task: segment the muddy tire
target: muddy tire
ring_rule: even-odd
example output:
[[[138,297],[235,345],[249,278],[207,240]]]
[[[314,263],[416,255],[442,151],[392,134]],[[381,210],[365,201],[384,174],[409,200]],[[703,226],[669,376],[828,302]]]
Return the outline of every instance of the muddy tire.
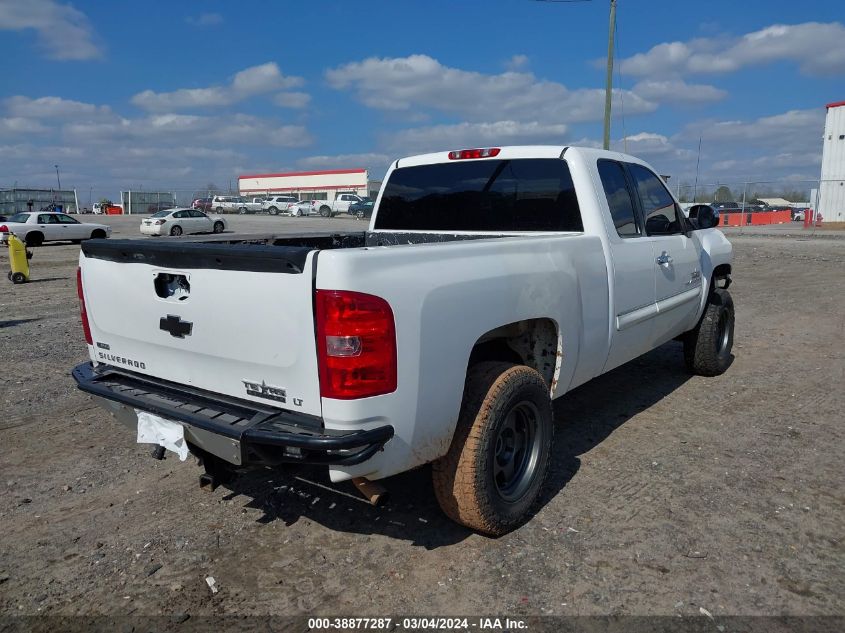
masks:
[[[431,465],[435,494],[444,513],[455,521],[477,531],[493,536],[502,535],[517,527],[525,520],[538,496],[548,467],[553,431],[553,418],[549,388],[537,371],[525,366],[502,362],[481,362],[470,368],[466,381],[461,411],[449,452]]]
[[[697,327],[684,336],[684,357],[687,367],[691,373],[702,376],[716,376],[725,372],[731,363],[731,351],[733,343],[735,318],[733,300],[726,289],[714,289],[710,296],[702,318]]]

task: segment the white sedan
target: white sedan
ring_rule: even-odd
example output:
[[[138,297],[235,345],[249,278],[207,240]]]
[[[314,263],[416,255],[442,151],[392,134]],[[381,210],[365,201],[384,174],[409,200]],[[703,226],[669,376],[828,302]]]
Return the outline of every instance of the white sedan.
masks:
[[[222,233],[227,227],[226,220],[219,216],[210,216],[202,211],[192,208],[174,208],[157,212],[141,222],[140,231],[143,235],[159,236],[163,235],[178,236],[183,234],[204,233]]]
[[[289,215],[299,217],[313,215],[321,215],[319,208],[321,206],[325,206],[325,201],[315,200],[304,200],[290,205],[287,210]]]
[[[15,235],[29,246],[34,247],[48,241],[65,241],[80,242],[86,239],[106,238],[110,236],[112,229],[109,225],[81,222],[64,213],[48,212],[25,212],[14,215],[4,222],[0,222],[0,241],[5,242],[9,233]]]

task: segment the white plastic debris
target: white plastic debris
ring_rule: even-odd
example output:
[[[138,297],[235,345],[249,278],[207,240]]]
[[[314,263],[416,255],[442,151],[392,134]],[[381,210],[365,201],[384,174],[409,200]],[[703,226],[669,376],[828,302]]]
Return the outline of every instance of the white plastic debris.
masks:
[[[219,590],[216,585],[216,581],[215,580],[212,576],[209,576],[205,578],[205,580],[212,593],[212,594],[216,594]]]
[[[155,444],[159,445],[177,454],[181,461],[186,461],[189,452],[184,437],[184,427],[180,424],[147,412],[135,409],[138,419],[137,442]]]
[[[714,619],[712,615],[708,610],[703,607],[700,607],[699,610],[701,614],[706,616],[710,618],[711,620]]]

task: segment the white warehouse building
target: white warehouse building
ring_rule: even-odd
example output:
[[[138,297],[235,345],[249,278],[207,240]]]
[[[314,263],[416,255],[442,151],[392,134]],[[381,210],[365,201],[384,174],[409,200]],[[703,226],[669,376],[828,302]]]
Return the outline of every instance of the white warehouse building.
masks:
[[[369,192],[368,170],[364,169],[340,169],[336,170],[240,175],[238,180],[239,192],[243,197],[259,196],[267,194],[291,194],[303,200],[322,200],[333,201],[337,193],[354,193],[363,197],[367,196]]]
[[[825,222],[845,222],[845,101],[832,103],[826,105],[827,111],[824,135],[821,173],[819,187],[818,211]]]

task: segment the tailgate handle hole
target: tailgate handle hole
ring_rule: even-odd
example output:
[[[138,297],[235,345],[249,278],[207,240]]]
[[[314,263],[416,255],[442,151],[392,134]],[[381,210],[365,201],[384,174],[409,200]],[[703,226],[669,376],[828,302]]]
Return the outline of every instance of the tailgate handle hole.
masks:
[[[179,301],[184,301],[190,296],[190,283],[185,275],[165,273],[157,273],[154,280],[154,285],[157,296],[164,299],[175,299]]]

